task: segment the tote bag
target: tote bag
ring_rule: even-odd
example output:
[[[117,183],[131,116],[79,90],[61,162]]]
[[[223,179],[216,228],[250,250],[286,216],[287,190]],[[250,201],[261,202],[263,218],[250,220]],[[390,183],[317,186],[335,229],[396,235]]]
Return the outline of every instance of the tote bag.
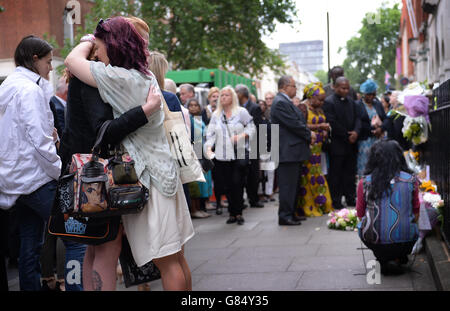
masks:
[[[169,143],[172,155],[176,161],[180,170],[180,177],[182,184],[190,183],[195,181],[200,182],[206,182],[204,176],[202,167],[196,155],[187,132],[185,123],[181,112],[171,112],[168,107],[163,97],[161,96],[165,116],[164,123],[165,132]]]

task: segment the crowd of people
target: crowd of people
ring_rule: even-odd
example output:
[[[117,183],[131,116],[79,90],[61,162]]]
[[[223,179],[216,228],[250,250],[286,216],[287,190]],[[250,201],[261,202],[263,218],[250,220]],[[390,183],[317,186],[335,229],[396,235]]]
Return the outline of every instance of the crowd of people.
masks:
[[[49,81],[53,54],[51,45],[36,36],[27,36],[19,43],[14,57],[17,68],[0,87],[1,134],[3,141],[0,145],[0,206],[10,211],[1,213],[10,217],[8,238],[11,264],[18,257],[20,290],[115,290],[118,259],[121,251],[122,237],[126,235],[137,265],[142,266],[151,261],[160,269],[164,290],[192,290],[192,280],[189,267],[184,255],[184,244],[195,235],[191,218],[200,219],[223,214],[225,207],[228,211],[227,224],[245,225],[244,212],[246,208],[263,208],[265,203],[276,201],[275,193],[279,192],[278,225],[283,226],[298,226],[309,217],[321,216],[344,206],[356,206],[356,177],[360,179],[358,190],[358,208],[363,219],[365,208],[383,196],[384,187],[362,187],[368,183],[376,184],[380,178],[377,168],[384,165],[375,146],[384,142],[384,137],[399,141],[390,147],[394,153],[408,146],[395,119],[386,112],[399,104],[394,95],[386,94],[380,102],[376,97],[378,87],[374,81],[368,80],[360,87],[361,99],[352,88],[341,67],[335,67],[330,72],[331,84],[324,86],[319,81],[306,86],[301,100],[294,77],[286,75],[278,79],[278,92],[268,92],[259,101],[244,84],[209,89],[207,106],[203,108],[192,84],[181,84],[178,89],[173,81],[165,78],[169,64],[162,53],[148,50],[149,28],[145,22],[137,18],[115,17],[99,22],[94,35],[86,35],[65,59],[66,75],[58,81],[55,96]],[[73,154],[91,152],[99,130],[107,120],[111,120],[105,132],[102,152],[107,156],[108,146],[123,145],[132,158],[140,162],[137,171],[140,181],[150,192],[150,199],[140,213],[113,217],[112,221],[120,228],[114,239],[100,245],[85,245],[50,235],[46,228],[55,197],[57,181],[71,160]],[[182,184],[164,130],[163,122],[162,97],[171,112],[181,112],[199,159],[205,157],[213,160],[214,168],[204,172],[205,181]],[[72,260],[82,263],[82,283],[65,285],[68,271],[67,263]],[[400,172],[406,170],[399,158],[397,165],[387,174],[404,186],[414,182],[413,178]],[[18,247],[11,244],[13,234],[18,235]],[[279,126],[279,133],[272,135],[272,125]],[[409,235],[402,243],[409,247]],[[54,266],[58,267],[55,278]],[[403,199],[399,204],[407,205]]]

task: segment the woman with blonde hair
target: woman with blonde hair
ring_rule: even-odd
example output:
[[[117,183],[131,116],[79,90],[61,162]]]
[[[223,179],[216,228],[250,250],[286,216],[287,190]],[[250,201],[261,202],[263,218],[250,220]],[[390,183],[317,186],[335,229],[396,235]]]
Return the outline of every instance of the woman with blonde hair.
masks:
[[[209,158],[214,159],[218,177],[214,182],[224,189],[229,203],[228,209],[230,214],[227,224],[236,223],[241,226],[244,222],[244,218],[242,217],[243,203],[243,170],[249,151],[249,140],[256,132],[256,128],[253,122],[253,119],[245,108],[239,106],[238,98],[234,90],[231,86],[227,86],[221,89],[216,111],[213,114],[207,130],[207,139],[205,145],[205,149]]]

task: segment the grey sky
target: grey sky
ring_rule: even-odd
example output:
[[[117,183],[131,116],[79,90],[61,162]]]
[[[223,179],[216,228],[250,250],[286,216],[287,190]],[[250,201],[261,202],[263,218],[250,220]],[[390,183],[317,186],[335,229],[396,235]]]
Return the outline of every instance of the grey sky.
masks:
[[[327,37],[326,16],[327,10],[330,14],[330,43],[331,67],[342,64],[346,56],[346,51],[344,50],[339,54],[338,49],[345,46],[346,42],[353,36],[357,34],[362,25],[361,22],[368,12],[373,12],[385,2],[391,7],[396,3],[401,3],[401,0],[296,0],[299,18],[301,21],[301,25],[291,26],[279,24],[272,35],[263,39],[266,44],[271,48],[278,49],[280,43],[315,40],[324,40],[324,70],[327,70]]]

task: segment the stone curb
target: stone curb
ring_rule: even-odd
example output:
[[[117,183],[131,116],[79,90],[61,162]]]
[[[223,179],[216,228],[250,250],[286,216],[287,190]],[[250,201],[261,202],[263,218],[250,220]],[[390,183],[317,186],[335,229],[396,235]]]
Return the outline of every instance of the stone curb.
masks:
[[[444,241],[434,234],[425,238],[424,244],[427,256],[430,266],[437,290],[442,291],[450,291],[450,251]]]

